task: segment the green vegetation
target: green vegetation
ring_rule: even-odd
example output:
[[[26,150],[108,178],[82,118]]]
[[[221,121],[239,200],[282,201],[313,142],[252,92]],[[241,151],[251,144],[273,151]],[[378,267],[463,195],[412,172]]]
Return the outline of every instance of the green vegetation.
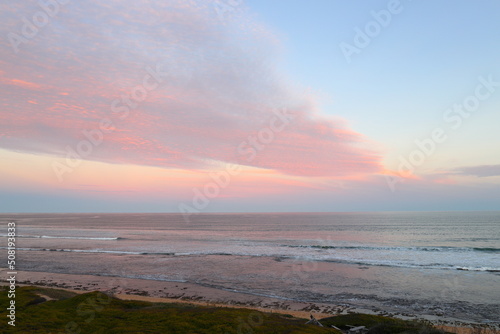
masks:
[[[77,333],[107,334],[140,333],[168,333],[177,334],[212,333],[217,334],[248,333],[274,333],[278,334],[287,333],[291,334],[310,333],[340,333],[335,330],[305,324],[305,320],[276,314],[264,313],[246,309],[236,309],[217,307],[204,307],[181,304],[153,303],[134,301],[125,301],[110,297],[100,292],[95,292],[75,295],[62,290],[52,289],[42,289],[34,287],[23,287],[16,290],[16,327],[7,326],[6,308],[9,302],[5,288],[1,291],[0,302],[1,317],[3,322],[0,328],[0,333],[44,333],[48,334]],[[42,294],[58,300],[46,301],[37,294]]]
[[[186,304],[156,303],[120,300],[99,292],[76,294],[62,290],[33,287],[21,287],[16,290],[16,327],[7,325],[6,309],[9,301],[5,287],[0,292],[0,315],[4,322],[0,327],[0,333],[42,333],[49,334],[84,333],[100,334],[147,333],[198,334],[204,333],[231,334],[269,333],[282,334],[317,333],[340,333],[329,325],[334,325],[342,329],[347,329],[347,325],[363,325],[371,329],[370,333],[442,333],[425,324],[405,321],[383,317],[356,314],[333,317],[321,320],[324,328],[312,325],[305,325],[306,319],[298,319],[290,316],[273,313],[264,313],[248,309],[236,309],[220,307],[203,307]],[[48,301],[39,294],[55,299]]]
[[[409,321],[381,316],[361,314],[347,314],[349,315],[344,315],[327,318],[321,320],[321,323],[326,326],[335,326],[343,330],[349,329],[348,325],[353,326],[364,326],[369,329],[369,334],[403,333],[408,334],[412,333],[429,334],[441,334],[446,332],[433,328],[429,323],[417,321]]]

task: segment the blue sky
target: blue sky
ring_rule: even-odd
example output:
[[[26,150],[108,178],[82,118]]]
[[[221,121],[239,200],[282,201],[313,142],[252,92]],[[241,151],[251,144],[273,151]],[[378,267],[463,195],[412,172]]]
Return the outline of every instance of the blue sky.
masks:
[[[449,104],[469,94],[478,76],[492,73],[499,74],[500,44],[496,42],[500,36],[500,3],[493,1],[470,2],[466,1],[400,1],[401,13],[393,15],[389,25],[385,27],[359,55],[354,55],[350,64],[346,62],[339,45],[342,41],[352,44],[355,27],[363,28],[372,18],[371,11],[377,12],[387,8],[389,1],[314,1],[305,5],[304,1],[264,1],[252,0],[247,3],[265,23],[270,25],[283,37],[287,70],[300,80],[328,96],[325,100],[325,112],[346,117],[364,133],[368,133],[390,142],[394,139],[392,132],[398,128],[410,129],[410,125],[424,128],[436,120]]]
[[[470,95],[476,84],[478,76],[492,74],[496,78],[500,77],[500,44],[496,42],[500,36],[500,3],[493,1],[470,2],[466,1],[397,1],[400,13],[392,15],[387,27],[382,27],[380,33],[348,63],[339,46],[343,41],[354,46],[355,28],[365,29],[367,24],[374,19],[372,13],[386,10],[390,1],[315,1],[305,6],[303,1],[271,2],[254,0],[247,2],[261,19],[272,26],[283,39],[287,71],[320,93],[324,112],[347,119],[353,128],[375,140],[387,150],[385,160],[389,168],[397,169],[398,157],[412,151],[415,138],[425,138],[434,127],[443,123],[442,116],[446,109]],[[495,95],[481,106],[479,110],[456,132],[450,134],[451,140],[442,145],[439,155],[440,160],[431,168],[452,168],[461,165],[499,164],[500,148],[496,124],[500,121],[499,96]]]

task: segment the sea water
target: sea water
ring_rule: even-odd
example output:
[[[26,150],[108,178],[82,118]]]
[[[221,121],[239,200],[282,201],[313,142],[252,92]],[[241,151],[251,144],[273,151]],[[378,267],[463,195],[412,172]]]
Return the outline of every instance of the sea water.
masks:
[[[79,274],[105,275],[169,281],[181,281],[261,296],[270,296],[291,300],[332,303],[405,314],[443,316],[486,323],[498,323],[500,308],[500,212],[374,212],[370,213],[295,213],[203,214],[191,216],[188,224],[180,214],[0,214],[0,246],[5,253],[7,221],[16,221],[17,233],[18,270]]]

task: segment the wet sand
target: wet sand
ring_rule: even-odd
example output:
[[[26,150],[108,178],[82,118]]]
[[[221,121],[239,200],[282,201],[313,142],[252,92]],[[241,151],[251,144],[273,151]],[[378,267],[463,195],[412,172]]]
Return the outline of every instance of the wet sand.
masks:
[[[357,309],[346,306],[317,303],[308,303],[262,296],[258,296],[226,290],[217,289],[190,283],[138,279],[104,276],[80,275],[39,272],[18,271],[16,279],[19,286],[30,285],[63,289],[77,293],[83,293],[91,291],[100,291],[113,294],[117,298],[125,300],[133,300],[164,303],[185,303],[202,306],[219,307],[246,308],[264,312],[288,314],[298,318],[308,319],[311,314],[316,318],[321,319],[330,316],[355,312],[357,313],[380,314],[369,310]],[[464,334],[479,333],[472,328],[464,327],[465,323],[454,326],[447,324],[437,326],[449,332]],[[498,330],[484,330],[480,333],[487,334],[500,333]],[[0,269],[0,274],[6,278],[7,269]],[[0,285],[7,285],[5,281]]]
[[[18,285],[32,285],[46,287],[60,288],[79,293],[94,291],[111,292],[118,298],[122,299],[172,303],[188,303],[197,305],[210,306],[249,308],[267,312],[273,312],[287,314],[306,319],[312,314],[318,319],[338,314],[345,314],[355,310],[345,306],[334,306],[329,304],[313,303],[307,303],[268,297],[257,296],[207,287],[195,284],[183,282],[175,282],[100,276],[18,271],[17,278]],[[6,277],[6,270],[2,269],[0,273]]]

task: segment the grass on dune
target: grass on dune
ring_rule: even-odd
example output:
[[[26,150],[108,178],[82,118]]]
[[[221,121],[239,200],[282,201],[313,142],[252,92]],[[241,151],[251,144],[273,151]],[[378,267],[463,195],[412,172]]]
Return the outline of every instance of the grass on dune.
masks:
[[[0,328],[0,333],[84,334],[88,333],[97,334],[150,333],[193,334],[197,333],[232,334],[271,333],[276,334],[341,333],[330,326],[332,325],[346,330],[348,325],[371,327],[370,333],[442,333],[425,324],[405,321],[385,317],[354,314],[323,319],[321,322],[325,327],[304,324],[307,320],[274,313],[266,313],[248,309],[237,309],[221,307],[208,307],[174,303],[157,303],[120,300],[99,292],[78,294],[58,289],[31,287],[19,287],[16,291],[16,327],[7,326],[6,308],[9,302],[5,287],[0,292],[0,315],[4,323]],[[47,301],[38,294],[55,299]]]
[[[135,301],[125,301],[110,297],[100,292],[94,292],[77,295],[73,295],[62,290],[52,289],[42,289],[35,287],[21,287],[16,290],[16,327],[6,325],[6,308],[9,302],[5,288],[1,293],[0,302],[1,316],[4,322],[0,328],[0,333],[49,333],[53,334],[72,333],[112,334],[133,333],[170,333],[174,334],[205,333],[209,334],[256,333],[288,333],[292,334],[307,333],[340,333],[333,329],[305,325],[305,320],[276,314],[258,312],[254,310],[195,306],[186,304],[155,303]],[[37,293],[60,300],[44,301]]]
[[[418,321],[407,321],[399,319],[374,315],[360,314],[349,314],[347,315],[338,316],[322,319],[321,322],[323,325],[328,326],[334,325],[334,326],[343,330],[349,329],[348,325],[363,326],[369,329],[369,334],[398,333],[409,333],[432,334],[446,333],[433,327],[429,323]]]

